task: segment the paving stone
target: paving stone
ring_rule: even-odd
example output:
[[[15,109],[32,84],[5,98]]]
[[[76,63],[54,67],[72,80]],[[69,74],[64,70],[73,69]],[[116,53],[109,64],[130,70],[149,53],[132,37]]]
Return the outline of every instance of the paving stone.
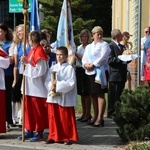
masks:
[[[120,150],[124,149],[122,148],[125,144],[120,138],[116,132],[117,127],[118,128],[112,119],[105,118],[105,126],[103,127],[93,127],[84,123],[77,121],[77,126],[79,137],[79,141],[76,143],[71,144],[73,145],[66,145],[58,143],[50,144],[45,144],[48,134],[48,130],[47,129],[45,133],[44,131],[44,141],[38,142],[31,142],[28,140],[27,140],[24,142],[17,140],[17,136],[22,135],[21,128],[15,127],[11,127],[9,131],[5,134],[0,134],[0,150],[47,150],[70,150],[68,149],[77,150]]]

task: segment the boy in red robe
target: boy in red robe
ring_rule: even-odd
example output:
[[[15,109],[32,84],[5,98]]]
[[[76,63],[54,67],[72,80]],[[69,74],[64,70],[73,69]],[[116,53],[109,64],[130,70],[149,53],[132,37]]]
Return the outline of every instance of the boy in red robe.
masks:
[[[49,128],[50,132],[48,136],[48,138],[46,142],[48,144],[56,142],[63,142],[67,145],[71,143],[71,141],[75,141],[74,142],[78,141],[78,137],[76,123],[74,106],[77,104],[77,96],[76,77],[75,72],[73,67],[67,62],[68,58],[68,51],[66,47],[58,47],[56,51],[56,55],[57,61],[58,63],[50,68],[48,74],[45,84],[48,90],[48,99],[47,97],[48,108]],[[51,78],[51,75],[54,73],[52,72],[56,72],[56,79]]]

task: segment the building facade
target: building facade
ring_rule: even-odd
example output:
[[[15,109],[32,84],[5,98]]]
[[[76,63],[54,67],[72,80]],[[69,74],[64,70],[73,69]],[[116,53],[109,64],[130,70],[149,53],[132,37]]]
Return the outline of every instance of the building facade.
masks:
[[[136,11],[138,17],[138,14],[139,16],[138,7],[139,0],[112,0],[112,29],[117,28],[118,28],[122,31],[128,31],[132,34],[134,26],[132,25],[134,20],[136,19],[135,16],[134,11],[138,10]],[[142,11],[141,14],[141,34],[143,37],[143,28],[150,25],[150,20],[149,16],[150,12],[150,0],[141,0]]]
[[[138,54],[140,54],[140,50],[138,46],[140,42],[141,37],[143,37],[143,30],[145,26],[150,26],[150,20],[149,15],[150,9],[150,0],[112,0],[112,29],[119,28],[122,32],[127,31],[132,35],[133,35],[130,39],[130,40],[133,44],[133,50],[136,50]],[[129,65],[130,70],[132,79],[131,85],[132,83],[132,88],[133,90],[139,85],[140,81],[140,75],[139,77],[140,72],[140,68],[139,61],[140,63],[140,58],[137,59],[132,61]],[[139,19],[140,18],[142,19]]]

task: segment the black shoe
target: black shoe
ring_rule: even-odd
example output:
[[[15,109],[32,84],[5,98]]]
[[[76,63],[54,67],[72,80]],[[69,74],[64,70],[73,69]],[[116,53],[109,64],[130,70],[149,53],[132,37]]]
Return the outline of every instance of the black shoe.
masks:
[[[20,128],[22,128],[22,125],[20,124],[16,125]]]
[[[104,127],[104,120],[102,120],[99,124],[95,125],[96,124],[91,125],[94,127],[101,127],[99,126]]]
[[[47,139],[45,144],[50,144],[55,143],[55,141],[51,139]]]
[[[83,118],[80,122],[89,122],[87,121],[91,120],[92,116],[90,116],[90,117],[84,120]]]
[[[80,121],[85,117],[79,117],[81,118],[79,118],[75,120]]]
[[[94,121],[90,121],[86,123],[89,125],[92,125],[96,122]]]
[[[14,124],[10,124],[11,127],[16,127],[18,125]]]

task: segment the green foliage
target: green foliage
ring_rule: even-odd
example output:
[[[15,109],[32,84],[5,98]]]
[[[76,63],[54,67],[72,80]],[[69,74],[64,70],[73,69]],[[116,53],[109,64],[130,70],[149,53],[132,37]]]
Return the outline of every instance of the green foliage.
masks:
[[[86,29],[92,29],[92,26],[95,21],[96,20],[90,20],[85,22],[85,20],[84,22],[82,18],[77,18],[74,22],[73,24],[74,28],[74,39],[76,44],[79,44],[79,34],[81,30]]]
[[[125,150],[150,150],[150,141],[146,141],[148,142],[133,142],[129,144],[125,147]]]
[[[146,139],[144,138],[150,138],[150,89],[148,86],[144,85],[145,86],[140,86],[135,89],[135,91],[125,89],[122,94],[121,97],[121,103],[116,103],[115,108],[114,116],[114,120],[119,127],[119,129],[117,129],[117,132],[121,138],[125,141],[144,140]]]
[[[100,27],[101,25],[104,30],[104,36],[110,36],[111,24],[111,7],[112,1],[110,0],[70,0],[71,2],[71,7],[73,24],[74,34],[75,41],[76,45],[79,45],[79,33],[85,28],[90,30],[91,31],[93,27],[99,25]],[[44,13],[44,21],[41,22],[41,29],[46,28],[53,32],[51,39],[53,41],[57,40],[56,39],[58,22],[59,20],[61,9],[63,0],[38,0],[40,4],[42,4],[43,7],[39,10]]]
[[[42,4],[43,8],[39,10],[44,13],[44,21],[41,22],[41,29],[46,28],[53,32],[52,37],[52,41],[54,41],[56,40],[57,32],[57,28],[60,15],[61,11],[62,3],[64,1],[56,0],[39,0],[39,3]],[[78,44],[79,40],[78,41],[78,36],[81,30],[85,28],[91,29],[93,24],[95,20],[89,18],[88,20],[85,20],[83,14],[85,13],[82,13],[86,11],[92,6],[89,4],[87,4],[85,0],[72,0],[71,2],[71,6],[72,16],[73,24],[75,39],[75,43]]]

